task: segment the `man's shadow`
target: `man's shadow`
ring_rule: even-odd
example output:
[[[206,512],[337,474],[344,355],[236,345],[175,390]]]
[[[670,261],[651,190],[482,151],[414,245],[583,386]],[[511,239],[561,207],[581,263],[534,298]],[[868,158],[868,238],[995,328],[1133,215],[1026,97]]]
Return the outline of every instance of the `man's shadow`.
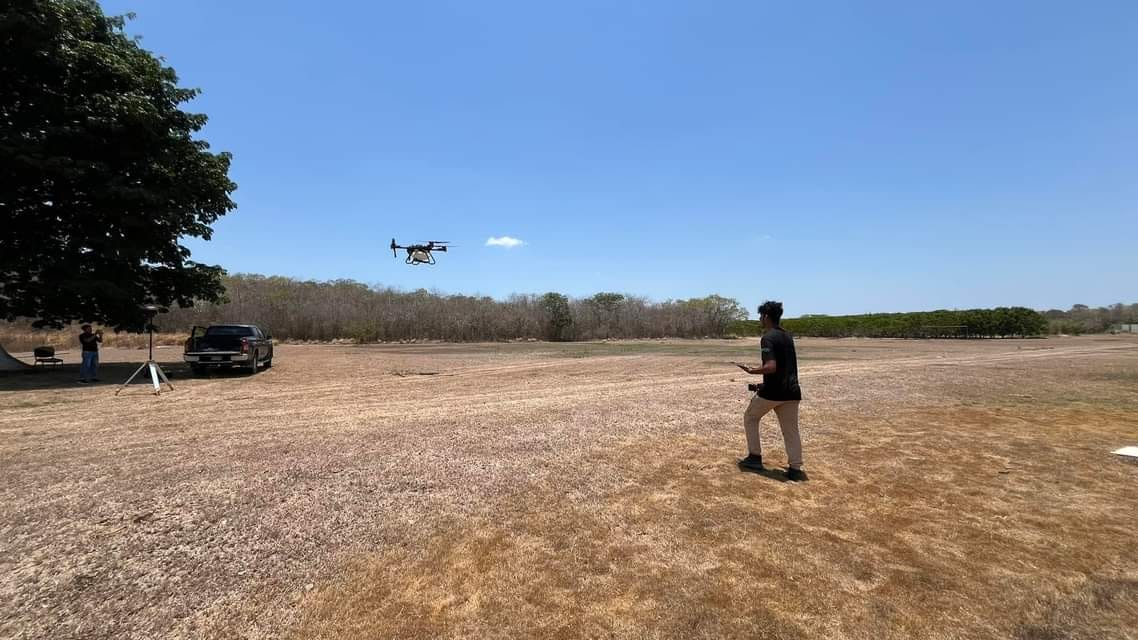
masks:
[[[761,471],[750,469],[737,465],[740,472],[756,475],[779,482],[790,482],[789,478],[785,470],[780,468],[774,468],[766,467]]]

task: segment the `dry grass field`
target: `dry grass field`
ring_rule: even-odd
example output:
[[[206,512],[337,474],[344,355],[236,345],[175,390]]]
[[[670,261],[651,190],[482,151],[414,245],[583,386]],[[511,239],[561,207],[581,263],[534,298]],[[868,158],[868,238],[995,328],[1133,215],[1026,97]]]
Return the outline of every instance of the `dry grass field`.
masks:
[[[804,390],[802,416],[808,483],[788,483],[777,469],[763,476],[738,472],[745,376],[724,361],[755,358],[756,340],[549,344],[359,346],[280,346],[274,368],[252,377],[236,373],[191,380],[173,348],[156,352],[174,374],[175,391],[155,398],[140,384],[115,397],[113,383],[126,377],[144,352],[108,349],[100,385],[75,385],[77,351],[64,371],[0,378],[0,638],[847,638],[1138,638],[1138,466],[1108,453],[1138,440],[1138,341],[1117,336],[1019,341],[929,342],[805,339],[798,341]],[[762,424],[768,462],[785,463],[773,415]]]
[[[78,336],[81,330],[77,324],[63,330],[33,330],[29,328],[0,322],[0,343],[8,352],[28,352],[27,361],[31,361],[30,351],[40,346],[52,346],[58,351],[73,351],[73,360],[78,363],[80,346]],[[107,348],[133,349],[146,348],[149,339],[148,335],[140,333],[116,333],[110,328],[95,327],[105,331],[103,346]],[[185,333],[155,334],[155,345],[181,346],[187,337]]]

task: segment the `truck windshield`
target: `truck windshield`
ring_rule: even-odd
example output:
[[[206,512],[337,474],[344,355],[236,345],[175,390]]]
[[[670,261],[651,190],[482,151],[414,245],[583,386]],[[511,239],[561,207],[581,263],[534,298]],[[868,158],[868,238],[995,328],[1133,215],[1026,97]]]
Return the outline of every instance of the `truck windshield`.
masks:
[[[242,337],[253,336],[254,332],[251,327],[239,326],[228,326],[221,325],[217,326],[211,326],[207,328],[205,336],[238,336]]]

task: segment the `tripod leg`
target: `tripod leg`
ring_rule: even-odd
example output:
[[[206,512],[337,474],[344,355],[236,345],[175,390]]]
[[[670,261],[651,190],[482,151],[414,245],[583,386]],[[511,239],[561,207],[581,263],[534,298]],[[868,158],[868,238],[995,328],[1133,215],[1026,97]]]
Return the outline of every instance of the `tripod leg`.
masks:
[[[163,382],[168,386],[171,391],[175,389],[166,376],[163,370],[160,366],[156,364],[155,367],[158,374]]]
[[[119,388],[115,393],[116,396],[124,389],[146,368],[148,363],[143,363]]]
[[[160,392],[160,386],[157,374],[155,370],[156,365],[152,362],[148,362],[148,367],[150,375],[154,389],[154,394],[159,396]]]

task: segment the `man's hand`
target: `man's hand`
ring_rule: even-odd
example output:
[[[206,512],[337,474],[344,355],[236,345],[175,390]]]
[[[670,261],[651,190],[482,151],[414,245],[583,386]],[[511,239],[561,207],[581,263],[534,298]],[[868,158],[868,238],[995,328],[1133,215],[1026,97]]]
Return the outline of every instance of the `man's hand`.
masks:
[[[743,367],[747,372],[754,375],[771,375],[777,372],[777,362],[772,358],[763,363],[758,367],[751,368],[749,367]]]

